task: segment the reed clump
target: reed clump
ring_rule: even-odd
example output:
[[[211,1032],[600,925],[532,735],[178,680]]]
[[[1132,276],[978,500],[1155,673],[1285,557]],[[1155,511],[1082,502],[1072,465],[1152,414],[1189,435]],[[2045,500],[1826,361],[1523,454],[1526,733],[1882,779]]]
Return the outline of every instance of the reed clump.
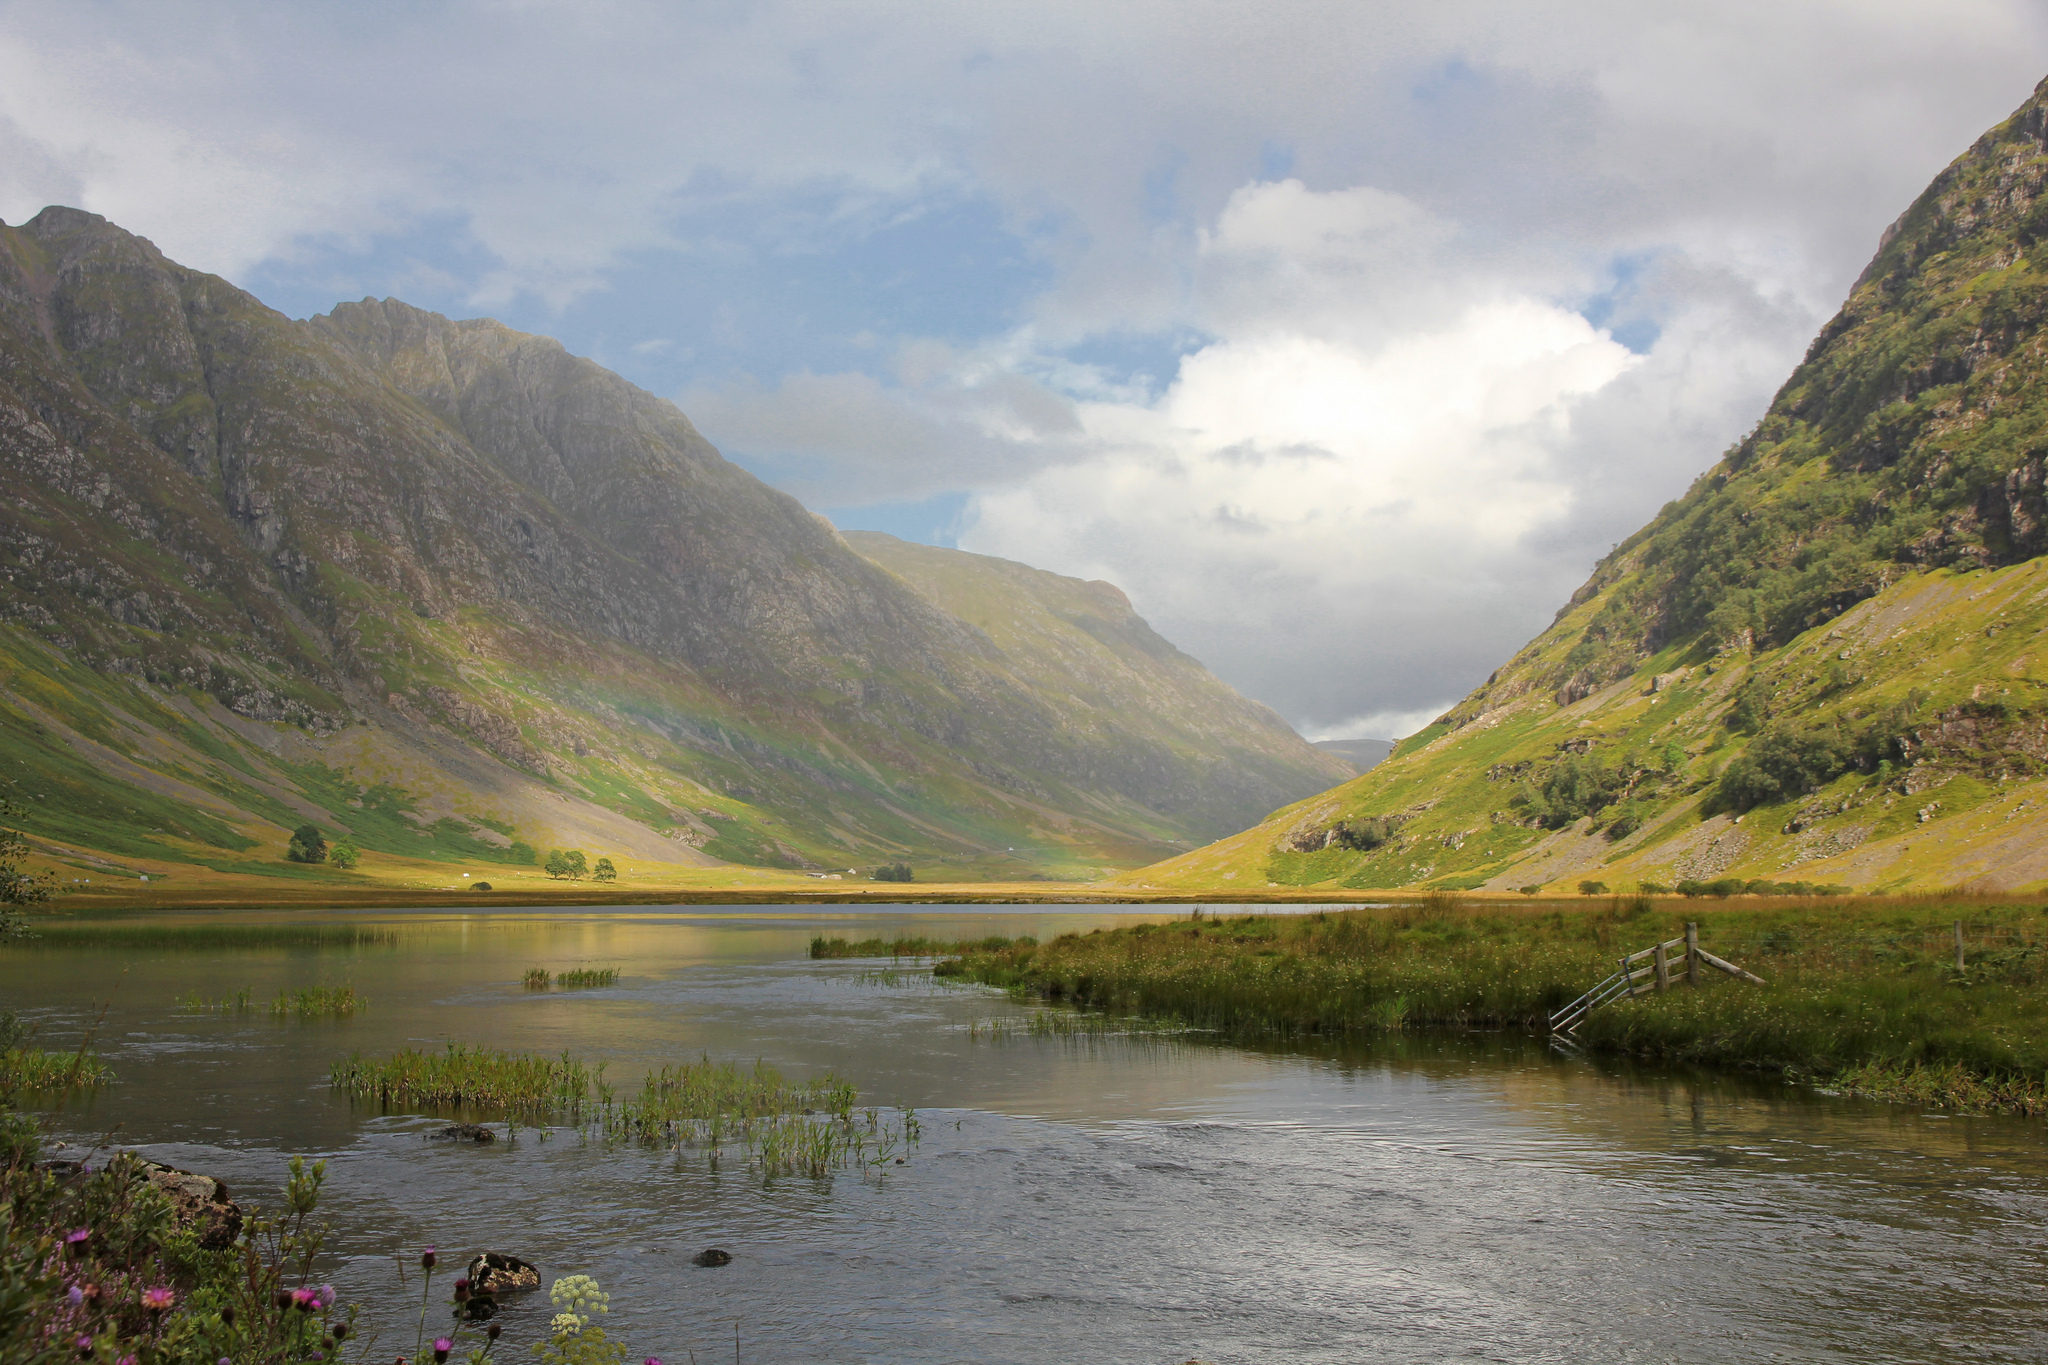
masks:
[[[1300,916],[1245,915],[1062,936],[1042,945],[977,946],[936,966],[938,973],[1010,988],[1020,996],[1183,1022],[1237,1034],[1323,1034],[1434,1026],[1546,1028],[1550,1015],[1615,968],[1619,955],[1681,934],[1686,920],[1699,922],[1702,945],[1765,978],[1762,987],[1719,976],[1600,1008],[1577,1031],[1582,1044],[1649,1058],[1778,1070],[1875,1095],[2033,1112],[2048,1107],[2048,909],[2032,898],[1952,894],[1908,898],[1778,897],[1701,904],[1638,896],[1567,908],[1438,897],[1388,907]],[[1955,925],[1963,926],[1964,967],[1956,969]]]
[[[492,1113],[537,1126],[564,1122],[591,1139],[656,1148],[702,1149],[713,1165],[734,1149],[763,1176],[804,1175],[821,1177],[848,1166],[872,1166],[891,1160],[918,1135],[915,1110],[905,1109],[888,1121],[878,1108],[855,1112],[856,1089],[830,1076],[796,1083],[761,1061],[749,1068],[709,1059],[662,1067],[644,1077],[638,1094],[622,1098],[605,1079],[605,1064],[592,1067],[566,1054],[555,1059],[451,1045],[443,1052],[405,1051],[375,1062],[357,1056],[334,1065],[329,1080],[335,1088],[388,1109],[454,1110]]]
[[[820,935],[811,938],[808,955],[814,960],[856,958],[929,958],[979,950],[993,950],[1019,943],[1035,944],[1036,940],[1029,937],[1014,939],[996,936],[978,940],[948,940],[919,935],[884,938],[874,937],[858,940]]]
[[[178,999],[179,1007],[191,1011],[217,1013],[238,1013],[247,1012],[255,1008],[253,987],[244,987],[232,996],[220,997],[208,997],[196,991],[190,992]]]
[[[94,1087],[107,1083],[113,1076],[111,1069],[95,1055],[85,1049],[64,1053],[17,1047],[0,1053],[0,1096],[11,1096],[18,1092],[63,1092]]]
[[[583,988],[612,986],[619,979],[619,970],[615,968],[576,968],[555,973],[544,967],[530,968],[524,975],[523,984],[527,990],[547,990],[551,984],[564,988]]]
[[[324,985],[291,991],[281,990],[269,1006],[269,1013],[279,1016],[291,1015],[302,1019],[322,1017],[344,1018],[352,1016],[367,1004],[366,998],[358,994],[352,984]]]

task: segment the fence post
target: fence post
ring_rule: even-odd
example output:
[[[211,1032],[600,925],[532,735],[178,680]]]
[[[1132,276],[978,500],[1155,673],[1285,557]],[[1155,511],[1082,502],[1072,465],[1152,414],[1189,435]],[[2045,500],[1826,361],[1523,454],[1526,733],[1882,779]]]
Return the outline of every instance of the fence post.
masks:
[[[1685,931],[1686,951],[1686,978],[1688,986],[1697,986],[1699,978],[1698,931],[1696,922],[1687,922]]]
[[[1956,969],[1959,973],[1965,970],[1965,954],[1962,922],[1958,919],[1954,924],[1955,962]]]
[[[1670,989],[1670,974],[1664,945],[1661,940],[1653,948],[1653,961],[1655,972],[1656,989],[1660,992]]]

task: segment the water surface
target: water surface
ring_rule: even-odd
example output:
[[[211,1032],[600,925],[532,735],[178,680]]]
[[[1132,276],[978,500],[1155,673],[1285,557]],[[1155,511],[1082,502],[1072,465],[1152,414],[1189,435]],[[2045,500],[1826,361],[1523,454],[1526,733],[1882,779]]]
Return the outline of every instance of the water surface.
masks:
[[[610,1327],[640,1358],[730,1360],[736,1322],[746,1362],[1841,1361],[2041,1360],[2047,1279],[2048,1149],[2039,1122],[1942,1116],[1745,1080],[1571,1060],[1521,1036],[1424,1034],[1342,1046],[1254,1049],[1204,1039],[988,1037],[969,1025],[1028,1012],[1000,995],[872,962],[807,960],[810,935],[1048,933],[1120,922],[1112,913],[894,911],[852,915],[789,909],[384,914],[350,921],[398,928],[398,941],[343,949],[12,948],[0,955],[0,995],[60,1043],[106,1009],[99,1038],[120,1083],[51,1116],[66,1138],[114,1141],[227,1180],[240,1198],[272,1199],[290,1153],[327,1158],[336,1286],[380,1307],[382,1358],[411,1349],[412,1331],[394,1327],[399,1253],[438,1243],[447,1261],[486,1246],[534,1259],[548,1276],[589,1272],[614,1295]],[[424,1141],[434,1119],[367,1111],[326,1088],[334,1058],[452,1041],[605,1060],[612,1080],[704,1054],[847,1078],[871,1104],[915,1106],[926,1135],[903,1166],[765,1184],[730,1159],[714,1172],[699,1154],[605,1149],[566,1132],[485,1148]],[[371,998],[355,1019],[310,1021],[180,1010],[177,999],[343,982]],[[519,984],[531,966],[620,966],[614,988],[533,994]],[[545,1322],[543,1301],[505,1318],[522,1348]],[[712,1244],[733,1251],[733,1265],[703,1270],[689,1257]]]

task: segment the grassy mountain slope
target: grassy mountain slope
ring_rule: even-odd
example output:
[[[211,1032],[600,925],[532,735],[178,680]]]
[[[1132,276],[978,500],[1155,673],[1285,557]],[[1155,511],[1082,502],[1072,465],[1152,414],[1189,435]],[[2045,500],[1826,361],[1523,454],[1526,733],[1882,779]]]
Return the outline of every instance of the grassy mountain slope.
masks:
[[[0,235],[0,571],[0,761],[33,834],[82,858],[280,878],[341,876],[279,861],[286,829],[307,820],[356,837],[378,860],[516,862],[555,844],[671,867],[842,867],[902,858],[969,876],[1124,867],[1229,829],[1335,776],[1325,756],[1217,683],[1185,693],[1185,714],[1132,729],[1051,669],[991,637],[850,547],[828,525],[720,457],[677,410],[546,339],[370,300],[297,323],[92,215],[55,208]],[[1154,636],[1134,617],[1104,635],[1112,652],[1148,659]]]
[[[2048,881],[2048,662],[2041,657],[2048,588],[2044,463],[2048,465],[2048,82],[1946,170],[1884,236],[1877,255],[1754,430],[1655,520],[1609,555],[1550,627],[1470,696],[1364,777],[1277,812],[1252,830],[1124,879],[1152,886],[1508,887],[1747,878],[1885,888],[1975,880],[2019,888]]]

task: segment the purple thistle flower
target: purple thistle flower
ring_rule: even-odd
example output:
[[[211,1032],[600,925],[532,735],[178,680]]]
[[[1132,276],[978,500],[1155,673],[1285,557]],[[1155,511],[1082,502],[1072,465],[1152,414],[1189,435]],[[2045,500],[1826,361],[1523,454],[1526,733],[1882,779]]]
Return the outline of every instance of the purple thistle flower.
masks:
[[[452,1339],[445,1337],[435,1338],[433,1345],[434,1354],[437,1365],[444,1365],[453,1345]]]
[[[429,1245],[424,1250],[420,1262],[423,1268],[430,1270],[436,1265],[436,1247]]]
[[[69,1289],[66,1296],[69,1304],[73,1307],[78,1307],[83,1303],[85,1296],[83,1289],[74,1283]]]
[[[141,1297],[142,1305],[148,1310],[154,1313],[165,1312],[175,1304],[176,1298],[174,1291],[167,1286],[157,1286],[145,1290]]]

